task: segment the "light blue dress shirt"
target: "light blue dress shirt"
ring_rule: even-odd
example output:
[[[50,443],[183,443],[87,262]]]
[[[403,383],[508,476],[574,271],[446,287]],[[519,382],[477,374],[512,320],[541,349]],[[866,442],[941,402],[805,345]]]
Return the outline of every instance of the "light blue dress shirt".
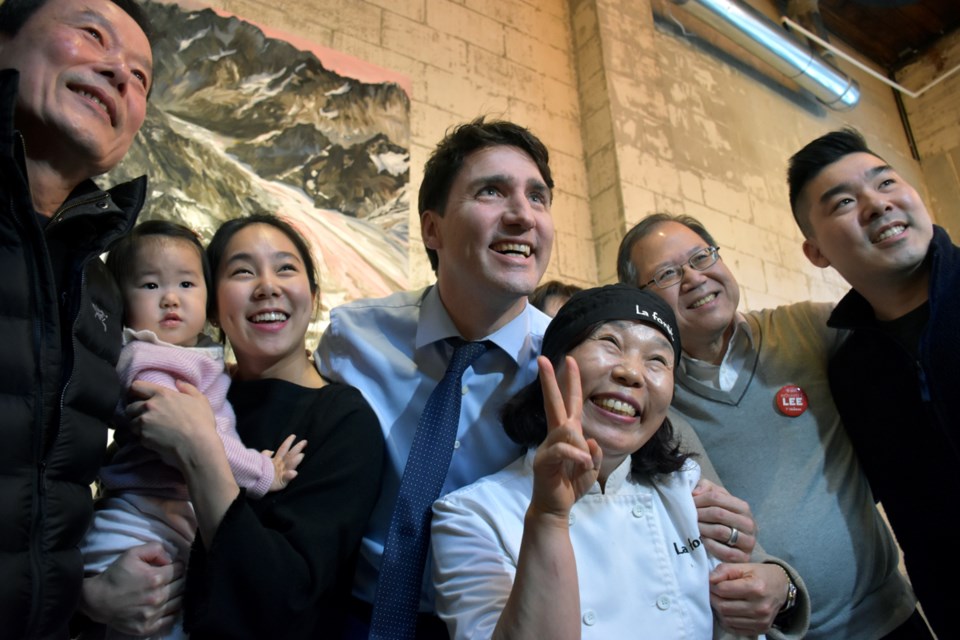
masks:
[[[314,356],[322,377],[352,385],[360,390],[380,420],[386,445],[381,493],[362,542],[353,595],[372,604],[383,549],[403,471],[423,407],[444,374],[454,349],[445,340],[460,335],[440,300],[436,286],[417,291],[396,293],[385,298],[352,302],[331,310],[330,323]],[[460,422],[452,460],[441,495],[467,485],[508,465],[525,450],[505,436],[498,414],[503,404],[537,376],[536,360],[550,318],[528,303],[520,314],[496,332],[483,338],[495,344],[464,373]],[[434,594],[430,578],[431,562],[428,558],[419,610],[434,612]]]

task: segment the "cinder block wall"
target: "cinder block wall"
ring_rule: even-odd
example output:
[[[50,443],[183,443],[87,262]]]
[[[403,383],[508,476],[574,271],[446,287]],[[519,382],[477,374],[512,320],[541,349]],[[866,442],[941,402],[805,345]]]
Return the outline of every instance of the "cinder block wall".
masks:
[[[419,238],[419,217],[416,211],[416,192],[422,177],[422,167],[433,147],[450,126],[484,114],[507,118],[529,126],[548,143],[557,188],[553,213],[558,231],[549,276],[587,285],[597,282],[580,128],[580,112],[572,52],[569,9],[566,0],[465,0],[286,0],[273,4],[247,0],[224,0],[213,5],[244,17],[261,16],[260,22],[409,76],[412,82],[411,119],[411,282],[417,286],[434,280]]]
[[[950,233],[955,242],[960,240],[960,70],[943,80],[916,98],[904,97],[904,105],[908,113],[930,195],[928,205],[937,219]],[[909,89],[916,90],[926,86],[960,64],[960,30],[942,39],[938,46],[898,75],[898,82]]]
[[[587,286],[615,279],[615,250],[624,231],[649,212],[666,211],[696,215],[710,227],[743,287],[743,307],[756,308],[802,299],[834,300],[847,289],[836,273],[811,267],[800,251],[801,238],[790,216],[784,176],[787,157],[812,138],[848,123],[862,129],[871,144],[926,194],[927,184],[919,164],[912,159],[891,90],[877,81],[844,67],[861,82],[862,103],[850,113],[831,112],[802,93],[793,83],[666,0],[286,0],[273,4],[241,0],[222,0],[215,6],[242,16],[260,16],[263,23],[410,76],[413,87],[411,110],[411,182],[415,193],[427,155],[449,126],[482,114],[508,118],[531,127],[550,147],[557,186],[553,212],[558,235],[547,276]],[[414,197],[411,206],[411,280],[416,286],[433,280],[419,241],[419,224]],[[775,18],[774,0],[749,0],[751,5]],[[953,101],[931,95],[933,103],[956,104],[957,84],[953,84]],[[959,166],[955,143],[950,161],[954,173]],[[931,132],[929,139],[945,139],[941,132]],[[956,117],[950,130],[957,141]],[[936,191],[941,201],[952,192]]]
[[[603,81],[580,78],[584,125],[584,145],[588,153],[588,175],[594,180],[590,157],[605,171],[616,170],[616,179],[604,177],[598,190],[591,187],[599,280],[606,282],[615,278],[615,249],[625,230],[652,211],[691,214],[705,223],[722,246],[722,254],[741,282],[744,308],[758,308],[801,299],[835,300],[848,288],[835,272],[812,267],[801,253],[801,237],[790,214],[785,181],[786,159],[806,142],[827,131],[849,124],[863,130],[871,144],[924,190],[924,180],[909,151],[891,90],[863,73],[850,73],[861,83],[862,99],[858,108],[841,114],[821,106],[785,77],[669,1],[637,2],[633,0],[573,0],[575,44],[586,43],[577,54],[594,57],[592,40],[600,41]],[[592,114],[588,97],[599,83],[606,89],[605,115]],[[751,5],[775,18],[773,3],[754,0]]]

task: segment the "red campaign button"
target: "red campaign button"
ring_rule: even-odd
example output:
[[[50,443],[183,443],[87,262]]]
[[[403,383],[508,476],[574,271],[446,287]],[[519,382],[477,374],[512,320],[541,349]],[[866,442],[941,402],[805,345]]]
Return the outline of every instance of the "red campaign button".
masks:
[[[776,404],[779,411],[786,416],[795,417],[800,415],[805,412],[808,406],[808,400],[806,394],[799,386],[793,385],[785,385],[776,393]]]

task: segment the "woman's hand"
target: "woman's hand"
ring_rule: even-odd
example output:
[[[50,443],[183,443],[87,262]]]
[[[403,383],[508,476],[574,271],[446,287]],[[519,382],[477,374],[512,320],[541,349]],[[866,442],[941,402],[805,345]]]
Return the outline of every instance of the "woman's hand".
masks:
[[[705,479],[701,479],[693,491],[694,502],[697,508],[699,527],[702,541],[709,553],[722,562],[735,563],[749,562],[756,543],[757,527],[748,503],[732,495],[723,488]],[[736,535],[732,534],[736,528]]]
[[[578,364],[568,355],[562,377],[562,392],[551,362],[541,355],[538,360],[547,424],[547,436],[538,448],[534,461],[534,487],[530,510],[540,514],[559,517],[565,523],[572,505],[588,491],[597,479],[603,454],[594,439],[584,439],[581,422],[583,400]]]
[[[514,584],[493,635],[495,640],[546,638],[561,640],[580,638],[580,598],[575,556],[569,535],[568,517],[571,507],[597,481],[602,455],[596,440],[584,438],[581,425],[582,393],[578,366],[573,358],[567,357],[561,389],[550,361],[541,355],[538,359],[547,425],[547,436],[538,448],[534,460],[534,487],[530,505],[526,513]]]
[[[159,453],[164,461],[177,467],[185,474],[191,462],[195,462],[205,446],[215,445],[222,449],[216,430],[215,417],[207,399],[198,389],[189,383],[178,381],[176,390],[159,385],[138,380],[131,385],[130,394],[131,400],[126,408],[126,415],[130,422],[130,428],[144,446]]]
[[[214,414],[205,396],[192,385],[178,380],[176,390],[137,380],[131,387],[131,396],[136,399],[129,403],[126,410],[132,432],[139,437],[142,444],[158,452],[164,460],[177,466],[183,474],[197,517],[199,533],[203,544],[209,548],[225,514],[240,492],[226,457],[222,441],[217,433]]]

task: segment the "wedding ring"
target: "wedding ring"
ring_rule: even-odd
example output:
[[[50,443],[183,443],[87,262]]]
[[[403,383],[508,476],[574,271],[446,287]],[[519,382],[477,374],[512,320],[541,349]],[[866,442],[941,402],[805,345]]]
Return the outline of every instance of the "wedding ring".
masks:
[[[731,533],[728,539],[725,544],[730,547],[735,547],[737,542],[739,538],[739,532],[736,528],[731,526]]]

